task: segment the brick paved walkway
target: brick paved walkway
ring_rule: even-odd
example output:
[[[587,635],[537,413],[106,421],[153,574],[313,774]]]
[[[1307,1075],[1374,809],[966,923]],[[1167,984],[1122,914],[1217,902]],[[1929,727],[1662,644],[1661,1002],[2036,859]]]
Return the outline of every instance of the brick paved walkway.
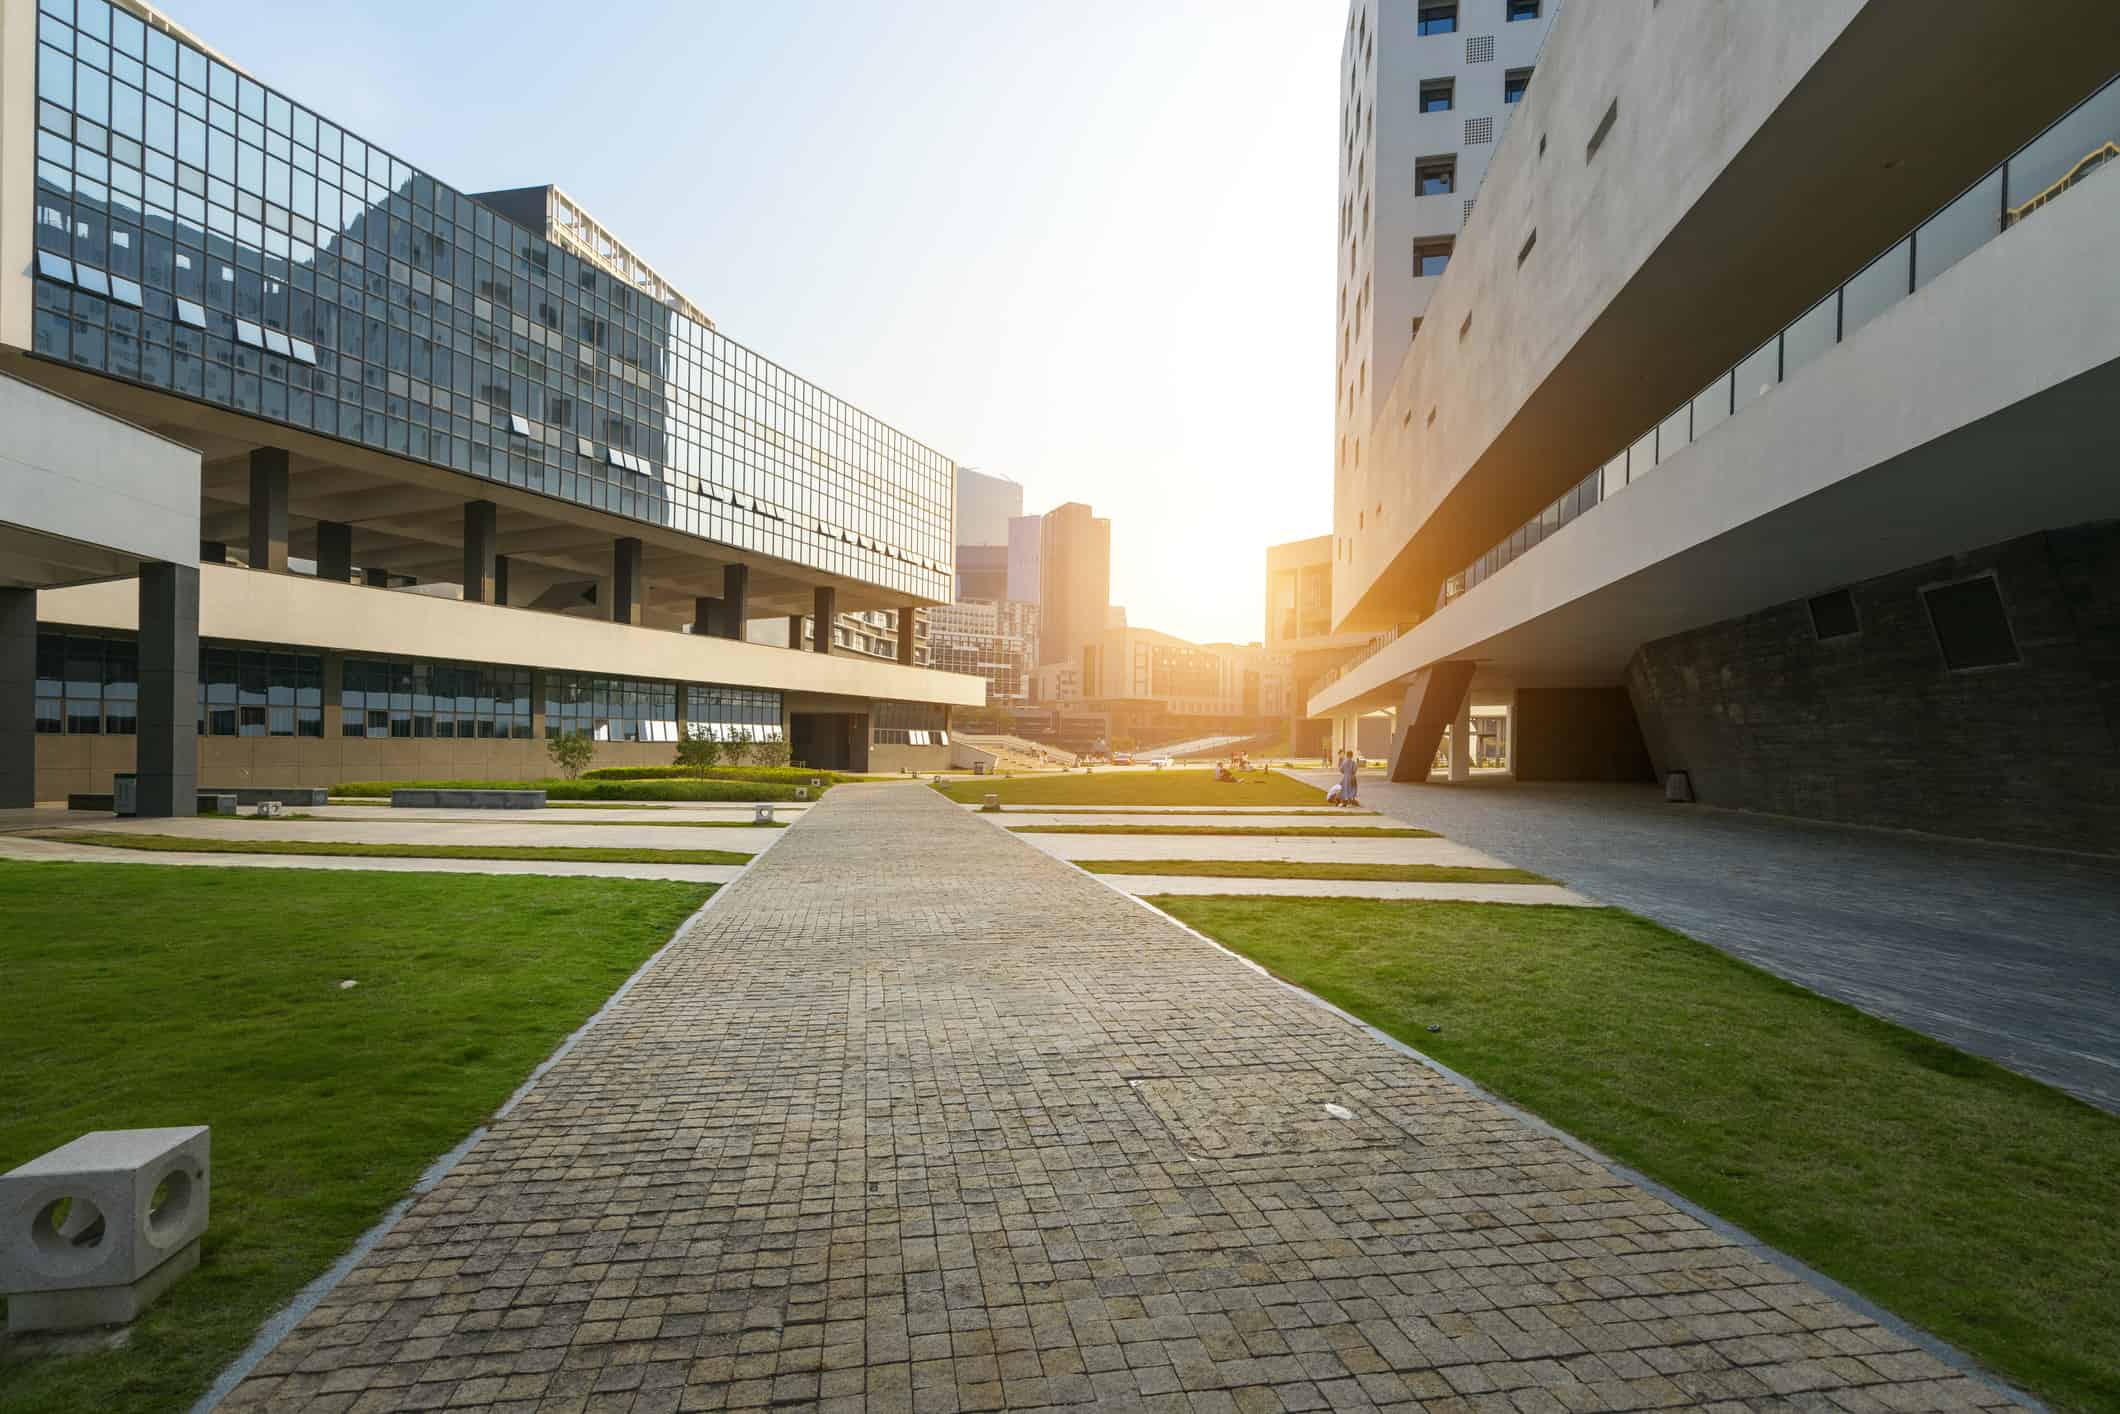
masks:
[[[2001,1404],[2001,1397],[1128,900],[914,785],[837,790],[758,863],[267,1359],[224,1407],[359,1411],[431,1408],[657,1411],[788,1404],[920,1411],[1073,1405],[1182,1410],[1405,1408],[1530,1411],[1661,1407],[1939,1409]]]

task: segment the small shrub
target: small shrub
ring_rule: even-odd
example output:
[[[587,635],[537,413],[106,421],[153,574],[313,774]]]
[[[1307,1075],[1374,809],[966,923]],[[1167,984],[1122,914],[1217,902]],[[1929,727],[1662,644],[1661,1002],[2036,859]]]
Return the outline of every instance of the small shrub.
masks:
[[[548,737],[547,752],[564,777],[571,780],[579,776],[593,759],[595,752],[595,741],[583,731]]]
[[[723,753],[723,744],[710,727],[696,734],[689,734],[676,745],[675,764],[691,772],[704,774],[718,763]]]

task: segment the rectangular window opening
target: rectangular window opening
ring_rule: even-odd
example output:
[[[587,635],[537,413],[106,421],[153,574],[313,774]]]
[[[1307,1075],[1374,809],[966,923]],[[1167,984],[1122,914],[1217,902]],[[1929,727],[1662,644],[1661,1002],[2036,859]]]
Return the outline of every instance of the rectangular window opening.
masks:
[[[1523,265],[1535,246],[1538,231],[1534,228],[1520,248],[1516,258],[1516,262],[1519,268]]]
[[[1921,591],[1947,670],[1956,671],[2013,665],[2021,659],[1994,574],[1987,574],[1976,578],[1925,588]]]
[[[1860,625],[1851,590],[1841,589],[1809,599],[1808,605],[1815,636],[1822,641],[1859,636]]]
[[[1586,163],[1594,158],[1615,124],[1617,115],[1617,101],[1615,97],[1596,127],[1587,144],[1585,157]]]

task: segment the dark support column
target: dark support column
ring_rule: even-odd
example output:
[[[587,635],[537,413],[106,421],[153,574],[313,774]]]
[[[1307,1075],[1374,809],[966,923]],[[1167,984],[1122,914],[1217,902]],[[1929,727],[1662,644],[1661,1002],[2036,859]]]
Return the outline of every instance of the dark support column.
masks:
[[[464,563],[462,597],[465,602],[494,603],[494,589],[497,536],[497,505],[489,500],[478,500],[465,503],[463,517],[463,551]]]
[[[371,587],[388,587],[388,571],[373,567],[364,569],[364,583]]]
[[[637,625],[642,622],[645,592],[642,564],[642,543],[637,537],[624,537],[614,540],[612,616],[614,622]]]
[[[915,662],[915,633],[917,621],[917,611],[914,605],[906,605],[897,612],[897,663],[911,667]]]
[[[695,596],[695,614],[691,631],[697,636],[719,635],[721,618],[720,608],[722,601],[710,596]]]
[[[812,646],[815,652],[829,655],[833,650],[833,629],[836,618],[836,587],[820,586],[814,590],[814,616],[815,624]]]
[[[319,521],[316,526],[317,538],[317,574],[319,578],[349,583],[352,576],[352,527],[345,523]]]
[[[201,541],[200,557],[201,563],[227,564],[227,547],[225,542],[213,541]]]
[[[143,817],[187,817],[196,814],[197,774],[197,705],[199,574],[197,568],[157,562],[141,566],[138,596],[138,679],[137,740],[138,814]]]
[[[253,450],[250,455],[249,540],[249,562],[252,568],[278,572],[286,572],[288,531],[289,455],[284,449],[267,447]]]
[[[493,585],[492,603],[505,607],[509,602],[509,557],[497,554],[494,558]]]
[[[745,637],[747,621],[748,565],[732,564],[724,568],[724,591],[722,597],[723,610],[719,630],[721,636],[739,640]]]
[[[36,788],[35,684],[36,672],[36,590],[28,588],[0,588],[0,808],[26,808],[35,804]]]
[[[788,617],[788,647],[795,650],[801,650],[803,646],[805,615],[791,613]]]

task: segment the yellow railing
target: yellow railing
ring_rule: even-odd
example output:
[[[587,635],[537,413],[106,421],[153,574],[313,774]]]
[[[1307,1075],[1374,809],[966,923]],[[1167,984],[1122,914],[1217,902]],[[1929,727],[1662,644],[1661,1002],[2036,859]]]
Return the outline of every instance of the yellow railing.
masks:
[[[2120,144],[2108,139],[2102,146],[2094,149],[2073,165],[2067,173],[2040,192],[2021,204],[2009,207],[2004,223],[2006,227],[2014,224],[2069,188],[2089,173],[2106,162],[2120,157]]]

